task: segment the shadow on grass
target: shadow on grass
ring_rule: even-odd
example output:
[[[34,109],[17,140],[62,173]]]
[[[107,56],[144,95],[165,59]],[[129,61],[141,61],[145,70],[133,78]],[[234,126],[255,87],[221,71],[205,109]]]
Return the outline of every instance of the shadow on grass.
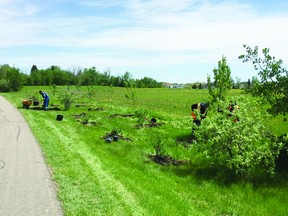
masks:
[[[212,168],[214,167],[196,165],[190,164],[192,165],[188,165],[179,167],[173,167],[172,170],[177,176],[181,177],[185,177],[190,176],[195,182],[200,184],[206,181],[210,181],[215,183],[221,186],[229,186],[233,184],[252,184],[255,189],[265,187],[288,187],[288,171],[280,171],[282,172],[277,171],[273,177],[263,175],[259,174],[259,175],[256,174],[250,177],[244,177],[236,174],[230,170],[225,170],[223,167],[222,169]]]
[[[178,176],[180,177],[184,177],[191,176],[196,183],[202,183],[205,181],[210,181],[223,186],[228,186],[235,183],[240,183],[241,181],[236,175],[231,172],[218,169],[210,167],[202,167],[194,165],[190,165],[189,167],[182,167],[178,169],[173,169],[174,173]]]
[[[30,107],[28,108],[18,107],[18,109],[34,110],[38,111],[42,111],[45,109],[42,107]],[[61,109],[58,107],[49,107],[48,111],[58,111]]]
[[[268,176],[265,172],[261,172],[258,170],[248,176],[244,176],[236,173],[231,170],[224,167],[216,168],[209,165],[207,161],[199,161],[191,162],[190,165],[172,168],[173,172],[178,176],[183,177],[191,176],[194,181],[201,183],[204,181],[211,181],[223,186],[228,186],[232,184],[243,183],[251,183],[254,187],[271,186],[288,186],[288,175],[287,162],[285,159],[285,166],[282,165],[280,168],[276,167],[275,174],[274,176]],[[181,136],[176,137],[176,141],[177,145],[181,145],[188,148],[192,147],[194,145],[193,143],[197,138],[191,133],[187,134],[184,134]]]
[[[189,146],[193,145],[193,142],[196,141],[196,137],[191,133],[189,134],[185,134],[181,136],[176,137],[176,141],[177,145],[181,145],[185,147],[189,147]]]

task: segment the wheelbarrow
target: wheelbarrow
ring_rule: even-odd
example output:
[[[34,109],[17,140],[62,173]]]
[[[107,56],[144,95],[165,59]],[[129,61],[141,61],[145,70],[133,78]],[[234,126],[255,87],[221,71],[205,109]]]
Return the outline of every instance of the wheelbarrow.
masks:
[[[30,105],[32,104],[32,100],[28,100],[30,99],[26,100],[22,100],[22,102],[23,108],[28,109],[29,109]]]

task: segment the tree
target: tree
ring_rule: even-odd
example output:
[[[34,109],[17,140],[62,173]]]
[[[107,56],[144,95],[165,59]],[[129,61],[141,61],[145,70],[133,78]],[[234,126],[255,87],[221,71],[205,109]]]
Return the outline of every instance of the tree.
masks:
[[[247,89],[249,90],[251,87],[251,81],[252,80],[248,79],[247,84]]]
[[[209,166],[216,168],[221,172],[230,171],[241,178],[246,179],[252,179],[257,176],[262,177],[269,175],[273,175],[275,171],[275,160],[279,154],[281,148],[281,144],[279,141],[271,139],[265,127],[265,120],[269,117],[266,113],[262,113],[256,109],[253,109],[253,103],[243,97],[244,98],[235,98],[239,103],[240,109],[234,110],[232,116],[230,110],[225,110],[222,112],[216,112],[212,115],[211,115],[202,122],[201,127],[197,127],[194,131],[196,148],[204,160],[208,162]],[[220,105],[224,106],[228,104],[228,100],[224,101],[220,101]],[[254,111],[250,112],[252,108]]]
[[[98,84],[99,74],[99,73],[95,67],[90,67],[92,68],[86,68],[79,74],[80,84],[81,85],[88,86],[92,85],[96,85]]]
[[[154,88],[161,87],[161,84],[157,82],[157,81],[152,78],[148,77],[143,77],[145,78],[137,79],[135,81],[136,87],[139,88]]]
[[[212,98],[212,103],[216,102],[220,100],[224,100],[227,93],[232,87],[231,71],[229,66],[227,65],[227,61],[225,57],[223,56],[221,61],[218,61],[218,68],[213,70],[214,76],[214,83],[212,84],[210,76],[207,77],[207,81],[208,85],[209,93]]]
[[[30,73],[34,71],[37,71],[38,69],[36,65],[33,65],[30,71]]]
[[[244,47],[246,50],[246,54],[240,55],[239,58],[244,62],[252,62],[255,70],[258,71],[261,81],[258,83],[253,84],[253,79],[252,81],[253,87],[251,91],[252,95],[261,97],[263,103],[267,102],[270,106],[268,109],[269,112],[274,115],[280,114],[284,114],[288,112],[288,71],[282,67],[283,62],[281,59],[277,60],[269,54],[270,50],[267,48],[262,49],[263,57],[259,57],[258,48],[257,46],[253,49],[245,44]]]
[[[46,84],[53,85],[53,84],[58,85],[67,85],[71,84],[69,82],[70,78],[69,77],[70,72],[62,70],[59,66],[52,66],[45,71],[47,79]]]
[[[2,91],[17,91],[21,89],[23,85],[24,81],[24,76],[21,74],[19,69],[8,65],[4,65],[0,67],[0,72]]]
[[[235,89],[240,89],[241,82],[241,78],[240,77],[236,77],[235,80],[233,87]]]
[[[111,73],[109,69],[108,69],[105,71],[104,72],[101,76],[100,85],[107,86],[111,85],[110,84]]]
[[[37,86],[41,85],[41,74],[39,70],[34,70],[30,72],[31,85],[33,85]]]

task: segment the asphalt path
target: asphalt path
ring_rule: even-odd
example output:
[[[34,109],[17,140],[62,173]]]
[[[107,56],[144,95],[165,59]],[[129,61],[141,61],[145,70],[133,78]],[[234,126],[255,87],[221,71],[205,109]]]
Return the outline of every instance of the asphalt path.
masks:
[[[57,200],[56,185],[51,179],[51,173],[45,162],[43,155],[40,148],[27,123],[19,111],[0,95],[0,216],[43,216],[48,215],[54,216],[63,215],[63,213],[60,202]]]

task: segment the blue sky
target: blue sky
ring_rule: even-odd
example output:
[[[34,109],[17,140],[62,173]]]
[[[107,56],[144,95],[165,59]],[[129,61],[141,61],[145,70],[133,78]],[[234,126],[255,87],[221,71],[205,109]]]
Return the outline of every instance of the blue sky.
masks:
[[[109,69],[112,75],[123,75],[127,70],[135,78],[151,77],[159,81],[186,83],[201,81],[206,81],[208,75],[213,75],[213,70],[222,56],[226,57],[232,72],[232,77],[244,81],[253,76],[257,75],[251,64],[241,62],[237,57],[245,52],[243,45],[258,46],[262,48],[268,47],[272,55],[282,59],[284,63],[288,63],[288,31],[287,27],[288,19],[288,1],[282,0],[261,1],[237,0],[230,1],[214,0],[124,0],[51,0],[47,1],[31,0],[0,0],[0,65],[9,64],[19,68],[25,73],[29,73],[32,65],[36,64],[39,69],[44,69],[54,65],[70,70],[95,66],[101,72]]]

